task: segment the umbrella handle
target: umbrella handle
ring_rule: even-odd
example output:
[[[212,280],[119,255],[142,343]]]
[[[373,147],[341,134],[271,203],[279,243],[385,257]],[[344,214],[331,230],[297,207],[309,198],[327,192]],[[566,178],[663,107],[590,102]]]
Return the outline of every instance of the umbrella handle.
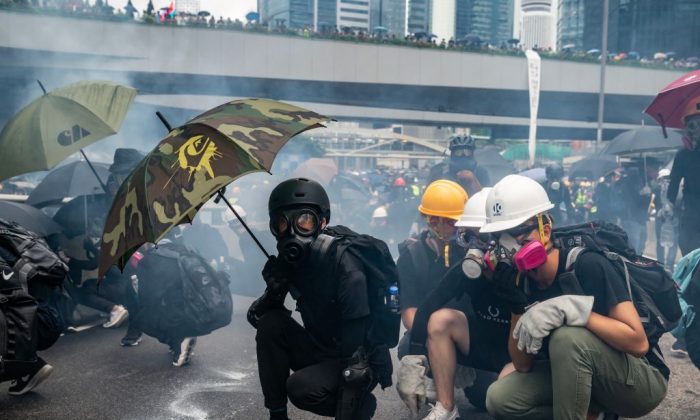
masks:
[[[233,207],[225,196],[223,194],[221,189],[217,191],[218,198],[224,201],[229,208],[234,214],[252,238],[263,253],[268,259],[271,258],[269,254],[252,231],[250,229],[241,217]]]
[[[668,137],[668,136],[664,119],[662,114],[660,113],[657,114],[661,123],[662,131],[665,139],[669,138]]]
[[[105,194],[108,194],[107,188],[105,184],[104,184],[99,176],[96,171],[94,167],[82,149],[81,148],[80,152],[96,178]]]

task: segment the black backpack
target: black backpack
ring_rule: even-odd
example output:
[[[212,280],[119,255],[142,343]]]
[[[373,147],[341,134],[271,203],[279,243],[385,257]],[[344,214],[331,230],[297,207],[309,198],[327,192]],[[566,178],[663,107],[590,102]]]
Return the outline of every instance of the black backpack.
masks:
[[[581,294],[583,290],[573,271],[576,261],[582,252],[597,252],[607,257],[624,275],[631,298],[639,314],[651,347],[655,346],[662,335],[676,327],[682,315],[676,284],[663,266],[656,261],[638,255],[629,245],[626,233],[616,225],[601,221],[587,223],[554,229],[552,235],[555,246],[569,252],[566,264],[566,271],[558,280],[564,292],[571,294]]]
[[[232,296],[229,290],[229,279],[225,273],[214,270],[204,258],[195,251],[181,244],[170,243],[158,247],[153,252],[162,257],[175,260],[173,262],[178,268],[182,291],[184,317],[188,321],[179,329],[184,336],[199,336],[208,334],[231,323],[233,307]],[[139,280],[146,282],[152,279],[146,279]]]
[[[37,340],[37,314],[38,304],[35,298],[28,294],[23,288],[16,274],[4,260],[0,260],[0,269],[2,277],[0,284],[0,375],[4,374],[7,363],[20,362],[30,362],[36,360]]]
[[[371,324],[368,337],[370,343],[377,345],[385,345],[388,349],[398,346],[401,319],[400,314],[391,310],[387,303],[389,287],[394,286],[398,287],[398,274],[395,263],[387,246],[384,242],[369,235],[359,234],[342,225],[325,228],[324,234],[320,235],[314,242],[313,258],[323,258],[331,247],[335,247],[335,259],[337,268],[344,253],[349,252],[361,261],[367,278],[371,318]]]
[[[68,267],[51,249],[44,239],[34,233],[27,230],[15,223],[0,219],[0,255],[8,264],[12,264],[12,268],[21,284],[25,287],[36,277],[53,286],[62,286],[68,271]]]

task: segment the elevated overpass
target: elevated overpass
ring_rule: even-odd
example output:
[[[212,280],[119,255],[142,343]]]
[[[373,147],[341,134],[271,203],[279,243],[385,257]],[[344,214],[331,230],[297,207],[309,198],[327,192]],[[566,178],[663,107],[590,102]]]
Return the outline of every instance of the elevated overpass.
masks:
[[[48,86],[55,87],[84,78],[102,78],[130,84],[139,90],[138,102],[147,109],[164,107],[195,112],[219,104],[233,97],[264,97],[298,103],[339,119],[449,126],[488,126],[496,138],[526,137],[529,118],[526,58],[455,51],[302,38],[254,32],[113,22],[0,11],[0,89],[3,105],[0,109],[1,123],[32,97],[28,92],[35,79],[41,79]],[[599,67],[595,64],[543,59],[538,134],[539,138],[595,139]],[[605,138],[641,123],[643,110],[658,90],[679,76],[680,72],[609,65],[606,73]]]

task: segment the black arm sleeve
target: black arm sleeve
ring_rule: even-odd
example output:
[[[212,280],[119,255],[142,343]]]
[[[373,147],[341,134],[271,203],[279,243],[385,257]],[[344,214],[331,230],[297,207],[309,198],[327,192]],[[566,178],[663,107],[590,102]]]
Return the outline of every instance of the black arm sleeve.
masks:
[[[350,358],[359,347],[364,345],[366,334],[366,325],[368,317],[359,318],[350,320],[345,320],[342,322],[341,341],[341,357],[344,359]]]
[[[420,354],[424,352],[424,348],[427,337],[427,326],[430,316],[436,311],[443,307],[452,299],[460,299],[465,293],[472,294],[473,285],[480,280],[470,280],[465,277],[461,268],[461,264],[456,264],[447,272],[437,287],[430,293],[419,307],[415,316],[411,331],[411,341],[409,350],[409,354]]]
[[[667,193],[667,197],[670,203],[675,204],[678,195],[680,183],[682,178],[683,170],[683,158],[682,158],[684,151],[682,150],[675,155],[673,166],[671,171],[670,182]]]

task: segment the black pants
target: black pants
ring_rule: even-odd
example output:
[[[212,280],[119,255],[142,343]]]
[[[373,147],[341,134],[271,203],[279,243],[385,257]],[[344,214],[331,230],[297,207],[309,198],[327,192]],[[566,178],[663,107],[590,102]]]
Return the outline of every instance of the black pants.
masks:
[[[335,416],[341,366],[340,360],[324,358],[321,351],[313,344],[308,332],[285,312],[281,310],[267,312],[259,321],[256,335],[258,368],[266,408],[274,409],[285,407],[288,399],[298,408],[323,416]],[[290,370],[295,372],[290,376]]]
[[[72,282],[68,281],[65,283],[65,287],[71,297],[76,303],[81,304],[105,313],[110,313],[115,304],[114,302],[110,301],[99,293],[97,288],[98,286],[96,280],[87,280],[81,287],[75,286]]]

